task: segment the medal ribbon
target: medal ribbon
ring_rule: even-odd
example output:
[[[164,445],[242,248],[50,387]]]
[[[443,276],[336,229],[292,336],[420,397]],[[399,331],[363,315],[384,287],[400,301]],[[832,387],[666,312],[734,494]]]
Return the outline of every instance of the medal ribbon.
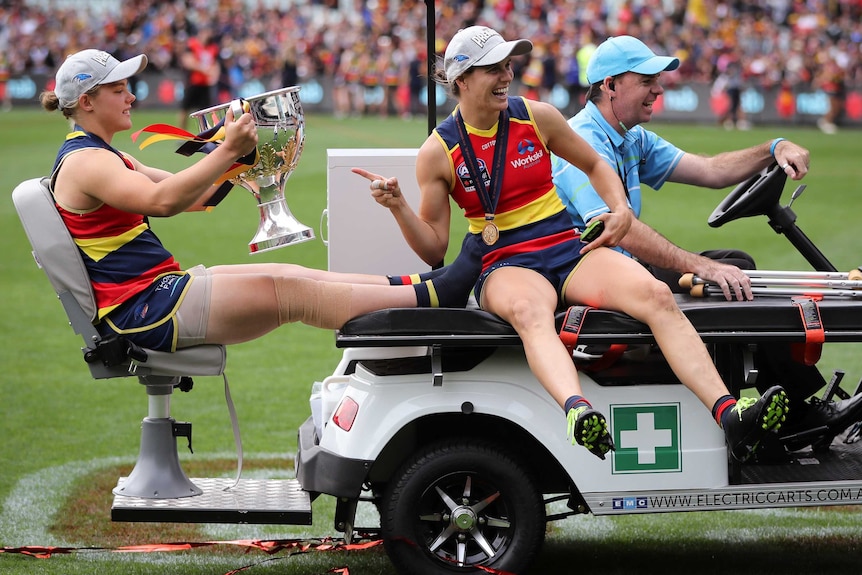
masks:
[[[507,110],[501,111],[498,122],[492,168],[489,175],[491,192],[486,188],[463,118],[459,109],[456,115],[456,123],[459,133],[461,150],[468,172],[473,180],[476,191],[485,214],[485,219],[489,222],[493,221],[496,209],[501,193],[509,126]]]

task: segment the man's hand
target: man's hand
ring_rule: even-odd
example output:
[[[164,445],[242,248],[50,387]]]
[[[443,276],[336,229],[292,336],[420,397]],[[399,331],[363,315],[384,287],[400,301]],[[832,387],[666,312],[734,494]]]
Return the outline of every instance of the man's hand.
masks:
[[[809,151],[805,148],[787,140],[782,140],[775,145],[774,157],[780,168],[786,172],[793,180],[800,180],[807,174],[810,163],[810,156]]]
[[[750,278],[738,267],[726,264],[707,258],[700,258],[698,269],[694,271],[695,275],[714,284],[721,289],[724,296],[729,302],[735,298],[740,301],[753,299]]]

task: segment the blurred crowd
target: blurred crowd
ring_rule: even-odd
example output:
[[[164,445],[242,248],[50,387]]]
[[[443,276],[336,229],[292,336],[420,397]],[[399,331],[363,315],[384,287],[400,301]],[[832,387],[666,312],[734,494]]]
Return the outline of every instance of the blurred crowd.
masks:
[[[225,93],[252,77],[270,86],[292,85],[315,76],[328,75],[334,80],[336,115],[376,113],[409,115],[417,112],[426,68],[426,3],[418,0],[299,0],[279,2],[260,0],[143,0],[116,2],[117,10],[94,11],[89,3],[59,4],[0,0],[0,80],[21,73],[52,73],[67,54],[88,47],[100,47],[122,57],[144,52],[155,69],[181,69],[190,41],[204,34],[217,48],[220,72],[214,80]],[[679,69],[663,76],[666,86],[688,82],[727,83],[729,77],[752,86],[815,87],[839,98],[847,89],[862,87],[862,0],[497,0],[465,0],[436,3],[436,51],[439,55],[456,29],[478,23],[497,28],[506,38],[527,37],[534,41],[534,52],[515,69],[520,84],[540,98],[555,86],[563,86],[574,95],[584,94],[586,62],[594,46],[610,35],[629,34],[638,37],[659,53],[675,55],[683,61]],[[382,87],[383,98],[370,109],[360,93],[367,87]]]

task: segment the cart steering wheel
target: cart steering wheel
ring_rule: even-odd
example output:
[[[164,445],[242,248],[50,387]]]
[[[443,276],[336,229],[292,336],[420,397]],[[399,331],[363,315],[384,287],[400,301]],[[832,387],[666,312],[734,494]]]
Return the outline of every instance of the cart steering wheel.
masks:
[[[716,228],[728,222],[741,218],[768,214],[774,206],[778,205],[787,177],[786,172],[778,167],[775,162],[768,167],[747,179],[731,191],[714,210],[708,219],[709,226]]]

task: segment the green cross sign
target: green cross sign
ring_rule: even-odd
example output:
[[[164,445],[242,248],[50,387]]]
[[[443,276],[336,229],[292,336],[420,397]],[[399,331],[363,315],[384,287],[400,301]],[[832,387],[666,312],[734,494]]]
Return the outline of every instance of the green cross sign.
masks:
[[[668,404],[635,404],[611,405],[611,423],[616,449],[613,455],[612,473],[630,473],[681,472],[680,423],[680,407],[678,403]]]

